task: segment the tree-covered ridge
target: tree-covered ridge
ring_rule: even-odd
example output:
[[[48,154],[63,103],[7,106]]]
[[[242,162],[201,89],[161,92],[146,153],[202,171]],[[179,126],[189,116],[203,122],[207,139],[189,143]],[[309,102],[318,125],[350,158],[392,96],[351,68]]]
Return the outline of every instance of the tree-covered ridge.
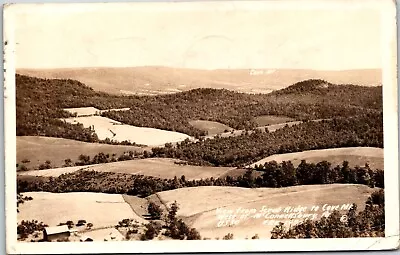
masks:
[[[288,99],[292,97],[300,94],[308,100],[316,96],[322,96],[341,104],[346,104],[354,106],[359,106],[364,108],[377,109],[382,109],[382,86],[373,87],[369,87],[369,93],[365,93],[365,87],[348,84],[336,85],[320,79],[311,79],[309,80],[301,81],[281,90],[274,91],[269,95],[281,96],[285,95]]]
[[[184,141],[176,146],[168,145],[162,148],[152,148],[153,155],[159,157],[168,157],[177,158],[188,161],[192,164],[202,165],[223,166],[243,166],[274,154],[278,154],[311,150],[344,147],[357,147],[362,146],[383,148],[383,118],[382,114],[366,114],[348,118],[335,118],[331,120],[325,120],[317,122],[309,121],[301,124],[283,128],[271,133],[258,131],[234,137],[218,137],[214,139],[201,140],[197,142]]]
[[[176,94],[152,96],[120,96],[97,92],[77,81],[54,79],[41,79],[16,74],[17,100],[17,135],[39,135],[61,137],[87,141],[96,141],[91,131],[80,126],[67,124],[57,119],[70,116],[61,108],[76,107],[93,107],[104,109],[130,107],[131,111],[108,112],[103,115],[127,124],[182,132],[194,136],[205,135],[204,131],[198,130],[189,124],[190,120],[200,119],[220,122],[236,129],[250,129],[255,127],[254,117],[264,115],[282,115],[302,120],[328,118],[340,116],[345,117],[354,116],[366,113],[376,113],[382,111],[382,94],[381,87],[366,87],[346,85],[331,85],[327,88],[323,88],[324,93],[320,93],[318,88],[310,89],[306,94],[300,91],[287,93],[287,88],[280,93],[262,94],[245,94],[222,89],[196,89]],[[303,82],[304,87],[313,80]]]

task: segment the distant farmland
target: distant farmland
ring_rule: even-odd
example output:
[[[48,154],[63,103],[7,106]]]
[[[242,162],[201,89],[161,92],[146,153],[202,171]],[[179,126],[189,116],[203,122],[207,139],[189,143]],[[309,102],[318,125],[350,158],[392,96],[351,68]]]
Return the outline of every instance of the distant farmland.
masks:
[[[199,120],[193,120],[195,121],[190,121],[189,124],[198,129],[204,131],[206,131],[208,135],[215,135],[223,133],[227,131],[229,131],[233,130],[232,128],[224,124],[217,122],[213,121]]]
[[[227,175],[231,172],[237,175],[238,169],[227,167],[210,167],[174,164],[174,162],[183,162],[179,160],[164,158],[150,158],[148,159],[140,159],[93,165],[85,166],[80,166],[41,170],[21,172],[20,175],[56,177],[64,173],[69,173],[77,171],[81,169],[89,170],[93,170],[101,172],[107,172],[122,173],[157,177],[170,179],[176,176],[180,177],[184,174],[187,180],[215,177],[214,178]]]
[[[117,94],[156,95],[180,92],[196,88],[223,88],[246,93],[268,93],[274,90],[281,89],[301,80],[314,79],[323,79],[336,84],[356,84],[368,86],[375,86],[381,84],[381,69],[368,69],[333,71],[305,70],[297,69],[256,69],[257,75],[252,75],[254,70],[246,69],[238,69],[234,70],[230,69],[208,70],[163,67],[159,66],[145,66],[143,67],[111,68],[75,68],[53,69],[18,69],[16,73],[43,78],[49,78],[72,79],[77,80],[93,88],[94,90]]]
[[[90,116],[86,117],[67,118],[63,120],[67,121],[66,122],[74,124],[81,123],[85,128],[94,127],[95,132],[99,138],[99,139],[103,140],[107,138],[118,142],[127,141],[133,142],[137,144],[152,146],[158,146],[163,145],[166,143],[173,143],[182,141],[188,138],[191,139],[191,137],[185,134],[176,132],[152,128],[142,127],[137,127],[129,125],[124,124],[114,120],[105,117],[99,116]]]
[[[289,122],[293,121],[294,119],[289,117],[283,116],[265,115],[261,116],[259,116],[254,118],[254,119],[257,124],[257,126],[265,126]]]
[[[342,165],[343,161],[345,160],[349,161],[349,166],[364,166],[367,162],[371,169],[384,169],[384,151],[382,148],[364,147],[351,147],[347,148],[338,148],[330,149],[312,150],[300,152],[273,155],[256,162],[250,165],[252,168],[256,165],[263,164],[266,162],[273,161],[279,162],[286,161],[290,161],[296,166],[301,163],[301,160],[305,160],[310,163],[317,163],[324,160],[330,162],[333,166],[338,165]]]

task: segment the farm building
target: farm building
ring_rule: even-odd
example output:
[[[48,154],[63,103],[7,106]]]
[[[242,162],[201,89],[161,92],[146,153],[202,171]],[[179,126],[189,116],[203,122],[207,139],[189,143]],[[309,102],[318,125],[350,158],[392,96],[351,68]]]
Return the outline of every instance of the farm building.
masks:
[[[80,238],[80,242],[92,242],[93,240],[91,237],[87,236],[83,236],[81,237]]]
[[[64,240],[68,239],[70,236],[70,231],[67,225],[61,225],[63,226],[50,227],[46,227],[43,232],[44,241],[47,241],[52,242],[50,241]]]

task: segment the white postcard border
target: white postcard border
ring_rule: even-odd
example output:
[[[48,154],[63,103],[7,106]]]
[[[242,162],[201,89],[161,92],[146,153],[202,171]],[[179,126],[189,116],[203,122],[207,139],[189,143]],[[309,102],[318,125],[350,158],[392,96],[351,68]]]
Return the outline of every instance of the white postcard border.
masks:
[[[393,249],[399,246],[399,201],[398,162],[398,109],[397,86],[397,66],[395,10],[395,3],[389,0],[367,1],[352,1],[353,5],[347,1],[337,0],[334,4],[316,0],[299,2],[291,0],[287,1],[262,1],[214,2],[146,3],[64,4],[63,9],[57,4],[20,4],[4,6],[4,62],[5,74],[4,98],[5,140],[5,168],[10,170],[5,171],[6,219],[6,247],[7,253],[51,254],[70,253],[138,253],[187,252],[229,252],[252,251],[282,251],[369,250]],[[13,21],[19,13],[26,11],[62,11],[78,9],[82,11],[101,11],[114,10],[120,8],[142,8],[149,11],[155,8],[171,7],[176,5],[183,9],[188,8],[243,8],[306,8],[310,9],[325,8],[363,8],[367,6],[382,8],[382,37],[383,41],[382,45],[384,129],[385,205],[386,238],[317,239],[301,240],[286,239],[282,240],[233,240],[169,241],[141,241],[78,243],[25,243],[17,242],[16,181],[16,176],[14,171],[16,163],[16,132],[15,85],[14,32]]]

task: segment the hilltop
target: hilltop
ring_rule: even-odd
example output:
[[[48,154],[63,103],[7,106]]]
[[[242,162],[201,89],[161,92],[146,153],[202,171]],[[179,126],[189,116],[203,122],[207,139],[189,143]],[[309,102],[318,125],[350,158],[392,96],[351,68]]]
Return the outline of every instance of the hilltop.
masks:
[[[73,79],[81,82],[89,86],[95,90],[115,94],[125,94],[148,95],[167,94],[186,91],[196,88],[226,88],[235,91],[247,93],[266,93],[284,88],[301,80],[316,79],[328,80],[335,84],[356,84],[366,86],[375,86],[381,84],[381,70],[377,69],[344,70],[338,71],[327,71],[292,69],[234,69],[206,70],[148,66],[144,67],[110,68],[82,68],[60,69],[19,69],[16,73],[42,78],[55,79]]]
[[[316,90],[310,90],[306,93],[288,93],[282,89],[282,93],[262,94],[256,95],[236,92],[225,89],[199,88],[175,94],[152,96],[119,96],[96,91],[78,81],[67,79],[43,79],[25,76],[16,74],[17,125],[17,135],[38,135],[73,139],[90,142],[95,142],[99,139],[93,134],[93,130],[61,121],[60,118],[67,118],[72,116],[62,108],[93,107],[100,109],[108,109],[129,107],[130,111],[112,111],[101,115],[125,124],[141,127],[148,127],[178,132],[197,137],[207,134],[189,124],[191,120],[205,120],[219,122],[234,129],[250,129],[256,127],[255,117],[266,115],[286,116],[298,120],[325,119],[339,116],[348,117],[366,113],[378,113],[382,111],[382,87],[375,87],[330,85],[324,93],[320,93]],[[294,90],[289,87],[289,91]]]
[[[96,91],[80,82],[68,79],[41,79],[16,74],[17,135],[41,135],[74,139],[92,142],[98,140],[88,129],[62,122],[59,118],[66,118],[72,116],[62,108],[77,107],[95,107],[99,109],[108,109],[129,107],[130,111],[103,113],[104,116],[126,124],[141,127],[149,127],[180,132],[193,136],[205,135],[205,133],[189,124],[190,120],[206,120],[219,122],[235,129],[255,128],[256,124],[253,117],[265,115],[276,115],[285,116],[295,119],[309,119],[330,118],[338,116],[347,117],[370,112],[380,112],[382,108],[382,87],[368,87],[349,85],[344,86],[331,84],[322,94],[318,89],[309,89],[307,93],[296,92],[292,93],[300,85],[293,85],[277,93],[252,95],[223,89],[200,88],[175,94],[154,96],[118,96]],[[304,81],[303,88],[308,81]]]

